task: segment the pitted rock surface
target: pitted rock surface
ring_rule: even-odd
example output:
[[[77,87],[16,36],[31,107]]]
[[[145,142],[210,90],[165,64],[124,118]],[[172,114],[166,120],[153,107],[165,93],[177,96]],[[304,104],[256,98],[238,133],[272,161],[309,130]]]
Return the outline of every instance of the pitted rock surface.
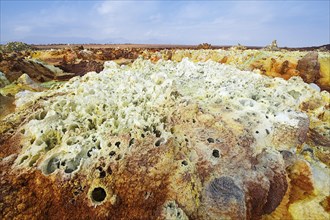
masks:
[[[0,158],[1,182],[0,211],[2,219],[25,218],[136,219],[253,219],[277,212],[283,205],[291,187],[285,162],[280,151],[294,151],[308,140],[309,123],[320,119],[310,119],[309,113],[301,109],[305,101],[318,100],[318,106],[325,111],[327,103],[323,98],[329,93],[317,91],[297,77],[287,80],[268,77],[210,61],[197,64],[185,59],[180,62],[160,61],[154,64],[149,61],[138,59],[130,66],[119,66],[113,62],[105,62],[104,71],[88,73],[81,77],[75,77],[63,84],[47,91],[31,93],[27,96],[17,95],[15,112],[3,119],[0,124]],[[307,178],[310,172],[303,172],[299,177]],[[297,165],[297,171],[307,166]]]

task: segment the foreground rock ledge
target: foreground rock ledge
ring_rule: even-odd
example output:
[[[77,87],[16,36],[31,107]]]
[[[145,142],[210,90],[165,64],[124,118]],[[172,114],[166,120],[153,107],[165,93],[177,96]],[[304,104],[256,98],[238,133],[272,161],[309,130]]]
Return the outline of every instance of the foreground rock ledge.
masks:
[[[250,72],[244,72],[232,67],[210,61],[203,63],[194,63],[185,59],[179,63],[164,60],[153,64],[149,61],[136,60],[130,68],[106,61],[104,70],[100,73],[89,73],[81,77],[75,77],[65,84],[44,92],[22,92],[16,96],[16,112],[2,119],[0,126],[0,166],[1,170],[0,195],[0,218],[5,219],[45,218],[56,219],[250,219],[286,219],[295,218],[297,208],[301,209],[305,216],[312,216],[320,219],[329,217],[327,203],[329,196],[325,179],[329,178],[329,171],[327,166],[314,158],[307,159],[297,154],[298,150],[314,142],[309,134],[310,122],[326,125],[322,118],[312,118],[315,108],[300,109],[308,103],[314,103],[318,110],[328,114],[328,91],[319,92],[303,82],[301,78],[294,77],[287,81],[277,78],[273,79]],[[329,137],[325,132],[324,139]]]

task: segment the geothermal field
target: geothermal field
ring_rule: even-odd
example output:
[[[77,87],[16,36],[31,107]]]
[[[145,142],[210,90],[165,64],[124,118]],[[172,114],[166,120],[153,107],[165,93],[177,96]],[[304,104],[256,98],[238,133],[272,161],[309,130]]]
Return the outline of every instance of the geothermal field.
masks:
[[[330,220],[330,45],[310,48],[279,48],[275,42],[263,48],[238,46],[227,47],[215,46],[205,43],[197,46],[159,45],[32,45],[14,42],[2,46],[0,50],[0,219],[241,219]]]

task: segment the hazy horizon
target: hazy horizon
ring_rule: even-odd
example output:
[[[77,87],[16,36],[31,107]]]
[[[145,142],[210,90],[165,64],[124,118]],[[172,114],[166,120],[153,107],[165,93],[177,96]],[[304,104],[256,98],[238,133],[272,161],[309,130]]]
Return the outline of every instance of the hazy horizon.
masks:
[[[330,43],[330,5],[329,1],[181,1],[35,1],[13,1],[1,0],[1,20],[0,43],[4,44],[13,41],[20,41],[30,44],[154,44],[167,44],[196,45],[202,43],[209,43],[213,45],[233,45],[264,46],[269,44],[276,38],[280,47],[301,47],[325,45]]]

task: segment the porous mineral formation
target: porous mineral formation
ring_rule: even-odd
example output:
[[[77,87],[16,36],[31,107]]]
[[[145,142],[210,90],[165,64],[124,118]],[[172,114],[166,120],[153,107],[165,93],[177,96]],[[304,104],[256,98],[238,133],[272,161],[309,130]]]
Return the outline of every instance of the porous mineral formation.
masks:
[[[105,62],[104,70],[99,73],[91,72],[46,91],[16,94],[16,111],[0,121],[0,215],[2,219],[157,219],[299,219],[304,216],[320,219],[329,219],[328,203],[329,193],[329,168],[314,155],[313,150],[319,146],[328,148],[329,124],[324,115],[329,115],[329,93],[325,91],[320,92],[298,77],[292,77],[287,81],[280,78],[272,78],[248,71],[241,71],[235,67],[211,61],[195,63],[185,58],[181,62],[161,61],[154,63],[139,58],[130,66],[120,66],[113,62]],[[325,138],[326,142],[318,141],[313,131]]]

